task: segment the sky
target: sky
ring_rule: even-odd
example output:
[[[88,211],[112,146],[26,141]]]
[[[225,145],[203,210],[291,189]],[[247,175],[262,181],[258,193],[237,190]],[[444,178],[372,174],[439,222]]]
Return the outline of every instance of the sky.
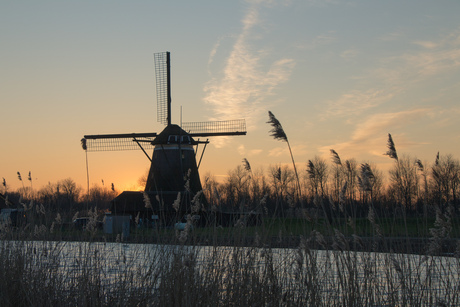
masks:
[[[0,174],[11,191],[32,184],[34,190],[69,177],[84,189],[87,184],[86,160],[91,186],[113,183],[118,191],[139,189],[138,179],[148,173],[149,161],[141,151],[115,152],[88,152],[87,159],[79,141],[85,134],[160,132],[164,127],[156,120],[154,53],[171,51],[172,105],[172,122],[246,119],[247,135],[211,139],[200,167],[200,177],[211,175],[221,181],[246,158],[253,169],[268,172],[269,167],[292,163],[286,144],[269,136],[268,111],[272,112],[281,123],[288,137],[299,172],[305,173],[307,161],[317,156],[330,160],[330,149],[334,149],[343,160],[354,158],[359,163],[370,162],[383,171],[391,168],[393,161],[386,155],[388,132],[392,135],[398,153],[432,163],[437,153],[460,158],[460,104],[460,1],[396,0],[377,1],[361,0],[301,0],[173,1],[12,1],[2,0],[0,4],[0,77],[1,129]],[[23,181],[18,181],[17,172],[21,172]],[[33,182],[26,180],[30,171]]]

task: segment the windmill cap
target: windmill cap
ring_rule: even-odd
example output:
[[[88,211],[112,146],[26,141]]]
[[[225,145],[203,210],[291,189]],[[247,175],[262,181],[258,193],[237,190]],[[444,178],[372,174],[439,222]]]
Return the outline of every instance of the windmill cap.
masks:
[[[193,145],[198,144],[189,134],[176,124],[172,124],[167,126],[166,126],[164,130],[152,141],[152,145],[163,144],[178,144],[179,142],[182,144],[188,144]]]

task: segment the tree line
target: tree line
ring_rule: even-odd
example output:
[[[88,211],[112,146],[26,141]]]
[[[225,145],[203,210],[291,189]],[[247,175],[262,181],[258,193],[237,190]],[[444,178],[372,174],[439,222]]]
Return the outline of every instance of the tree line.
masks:
[[[338,209],[347,210],[357,217],[367,215],[369,203],[378,209],[403,209],[406,213],[414,215],[430,215],[438,208],[443,208],[450,204],[457,208],[459,203],[460,161],[451,155],[437,155],[431,164],[409,156],[390,155],[394,162],[386,177],[373,163],[359,163],[354,159],[342,160],[337,152],[331,148],[330,160],[317,156],[305,163],[304,168],[300,168],[297,177],[295,170],[287,165],[272,165],[266,170],[252,170],[249,160],[243,159],[242,164],[229,171],[226,179],[222,182],[217,182],[214,176],[209,173],[202,177],[203,192],[206,197],[205,210],[236,211],[253,211],[272,216],[298,216],[302,209],[307,210],[324,209],[331,210]],[[32,187],[24,186],[15,191],[8,191],[7,186],[3,186],[3,194],[8,197],[9,202],[17,204],[32,201],[37,204],[43,204],[48,212],[59,213],[67,216],[93,208],[103,211],[110,209],[110,201],[120,193],[112,187],[94,185],[89,192],[79,186],[70,177],[47,185],[35,191]]]
[[[58,213],[64,220],[69,221],[76,216],[87,216],[90,210],[96,210],[101,214],[105,211],[109,210],[112,199],[119,194],[112,184],[110,188],[103,185],[93,185],[88,192],[80,186],[71,178],[66,178],[53,183],[50,182],[46,185],[39,189],[35,190],[32,185],[28,186],[24,185],[15,191],[10,190],[5,180],[3,180],[2,201],[1,208],[24,208],[28,211],[36,213],[40,213],[45,216],[45,220],[52,221]]]
[[[206,175],[203,181],[204,191],[212,206],[219,206],[231,211],[240,208],[269,212],[276,215],[298,215],[300,209],[317,209],[323,212],[338,209],[348,212],[356,217],[367,216],[369,205],[382,210],[402,210],[406,214],[417,216],[433,216],[437,209],[443,209],[450,204],[457,208],[459,203],[460,161],[451,155],[437,155],[432,163],[423,162],[419,159],[405,155],[398,156],[390,134],[388,144],[389,149],[387,154],[394,162],[387,176],[373,164],[367,162],[359,163],[354,159],[342,160],[336,150],[330,149],[330,160],[317,156],[306,162],[297,175],[296,170],[285,165],[270,166],[267,172],[252,170],[248,160],[244,158],[242,164],[231,170],[223,183],[217,183],[212,175]],[[265,206],[260,206],[261,201]]]

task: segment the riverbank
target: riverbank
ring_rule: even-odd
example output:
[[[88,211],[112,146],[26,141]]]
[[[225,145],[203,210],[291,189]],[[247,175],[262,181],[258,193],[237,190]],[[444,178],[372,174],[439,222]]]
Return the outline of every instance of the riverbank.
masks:
[[[125,237],[120,234],[107,234],[100,230],[96,232],[78,231],[55,232],[40,240],[53,241],[96,242],[114,242],[138,244],[152,244],[206,246],[224,246],[270,248],[298,248],[307,244],[309,249],[316,250],[333,250],[367,252],[414,254],[422,255],[457,256],[460,250],[460,240],[452,238],[445,238],[436,243],[438,247],[433,251],[433,239],[426,237],[384,237],[328,236],[314,237],[315,233],[306,236],[302,235],[263,236],[251,234],[234,233],[234,235],[226,234],[212,234],[195,231],[189,234],[187,240],[182,242],[179,238],[180,232],[172,229],[164,230],[143,229],[131,231],[129,236]],[[22,237],[27,240],[37,240],[37,238],[29,237]],[[21,239],[17,236],[12,236],[11,239]]]
[[[365,251],[369,252],[441,255],[454,255],[460,250],[459,237],[460,228],[457,219],[451,219],[449,232],[437,225],[435,219],[401,219],[395,218],[379,220],[379,224],[372,224],[367,218],[355,219],[353,225],[346,220],[336,219],[332,223],[325,219],[316,219],[313,223],[303,219],[283,218],[285,219],[265,218],[257,226],[248,226],[240,225],[228,227],[215,226],[201,227],[192,227],[186,231],[169,228],[140,227],[133,224],[125,234],[105,233],[101,222],[98,228],[90,230],[85,230],[73,227],[69,224],[49,229],[43,226],[35,227],[35,231],[17,228],[12,228],[2,234],[4,239],[23,240],[75,241],[94,242],[116,242],[133,243],[214,246],[262,247],[269,248],[297,248],[308,243],[308,248],[319,250],[330,250]]]

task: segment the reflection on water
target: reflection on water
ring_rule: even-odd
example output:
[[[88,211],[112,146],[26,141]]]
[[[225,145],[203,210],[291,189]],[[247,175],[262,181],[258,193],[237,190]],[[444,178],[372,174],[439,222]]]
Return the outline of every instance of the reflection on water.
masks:
[[[270,286],[271,291],[278,291],[295,299],[299,297],[317,295],[317,302],[346,302],[349,295],[361,295],[366,304],[401,302],[410,297],[410,301],[429,302],[445,302],[449,305],[458,304],[460,284],[459,279],[460,266],[457,258],[363,252],[329,251],[311,250],[307,248],[289,249],[272,249],[248,247],[216,247],[110,243],[62,242],[16,242],[28,253],[33,254],[36,267],[47,265],[50,272],[61,275],[64,283],[70,286],[82,278],[97,282],[108,293],[123,280],[130,281],[130,287],[144,288],[147,279],[153,292],[160,286],[161,278],[165,278],[162,272],[174,270],[175,265],[181,269],[193,271],[191,277],[194,283],[214,279],[220,292],[234,291],[234,281],[243,280],[248,276]]]

